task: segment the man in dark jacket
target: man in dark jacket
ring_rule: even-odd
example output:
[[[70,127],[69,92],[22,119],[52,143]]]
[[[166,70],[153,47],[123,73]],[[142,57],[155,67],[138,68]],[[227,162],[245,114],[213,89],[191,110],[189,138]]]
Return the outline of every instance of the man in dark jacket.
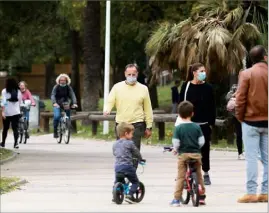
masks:
[[[171,89],[172,91],[172,113],[175,113],[173,114],[177,113],[177,107],[179,103],[179,95],[178,88],[180,84],[180,81],[178,80],[175,81],[175,87],[174,85]]]

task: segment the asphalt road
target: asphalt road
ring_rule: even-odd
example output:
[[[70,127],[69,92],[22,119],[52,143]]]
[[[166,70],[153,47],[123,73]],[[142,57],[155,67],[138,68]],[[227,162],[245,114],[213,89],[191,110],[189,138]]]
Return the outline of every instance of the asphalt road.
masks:
[[[148,160],[143,174],[139,174],[140,180],[145,184],[146,190],[146,194],[144,199],[141,203],[132,205],[125,203],[121,205],[117,205],[111,202],[112,196],[111,191],[114,177],[113,166],[114,160],[112,154],[112,143],[110,142],[87,140],[75,138],[71,138],[70,144],[57,144],[50,134],[42,136],[33,136],[27,145],[21,145],[18,151],[20,154],[16,160],[7,164],[1,166],[1,176],[16,176],[25,179],[29,182],[20,189],[1,196],[1,212],[53,212],[57,211],[66,212],[170,212],[267,212],[267,203],[245,204],[238,204],[236,199],[245,193],[245,161],[241,161],[237,160],[237,153],[233,152],[211,151],[211,168],[210,173],[212,181],[212,185],[206,188],[207,192],[206,206],[194,207],[190,204],[186,206],[176,207],[170,207],[168,203],[172,200],[176,174],[176,158],[169,153],[163,153],[161,147],[142,146],[142,156]],[[8,149],[12,147],[11,135],[7,144]],[[259,182],[261,179],[261,165],[260,167]]]

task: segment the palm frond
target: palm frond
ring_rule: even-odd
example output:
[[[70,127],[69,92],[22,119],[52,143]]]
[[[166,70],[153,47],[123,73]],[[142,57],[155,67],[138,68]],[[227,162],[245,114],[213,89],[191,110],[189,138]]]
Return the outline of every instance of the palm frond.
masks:
[[[147,43],[145,48],[146,54],[150,56],[157,55],[158,52],[165,51],[169,46],[168,41],[167,43],[169,33],[171,32],[172,25],[168,22],[164,22],[160,24],[159,24],[158,28],[152,33]]]
[[[226,26],[231,26],[232,24],[235,29],[238,24],[239,24],[242,19],[244,15],[244,11],[242,7],[240,6],[238,6],[238,7],[232,10],[227,14],[226,15],[224,21],[223,21]]]
[[[238,73],[243,67],[243,60],[247,53],[246,49],[245,48],[241,42],[237,40],[232,40],[228,47],[228,53],[229,51],[227,67],[228,72],[234,74],[234,73]]]
[[[212,55],[216,54],[216,56],[219,62],[223,65],[227,62],[227,58],[228,52],[226,46],[231,42],[232,38],[232,34],[227,30],[221,27],[216,27],[212,28],[207,32],[208,36],[207,40],[208,44],[207,58],[208,56],[209,58],[211,54]]]
[[[170,33],[169,33],[167,42],[170,44],[172,44],[176,42],[180,37],[182,33],[183,32],[184,32],[189,28],[191,27],[191,19],[187,19],[179,23],[172,26],[171,29]]]
[[[243,24],[237,29],[233,35],[233,40],[239,40],[244,43],[247,42],[251,41],[255,41],[261,38],[261,34],[256,25],[255,25],[251,23],[246,23],[244,24]]]
[[[206,16],[210,17],[214,16],[219,15],[224,11],[227,9],[227,0],[199,0],[198,3],[193,6],[191,14],[193,17],[195,14],[199,14],[202,16]]]

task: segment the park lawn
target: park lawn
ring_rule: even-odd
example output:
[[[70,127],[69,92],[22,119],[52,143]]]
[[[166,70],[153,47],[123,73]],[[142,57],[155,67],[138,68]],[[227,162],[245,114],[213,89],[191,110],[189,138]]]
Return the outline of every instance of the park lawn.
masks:
[[[11,150],[3,148],[0,148],[0,160],[3,160],[8,158],[12,156],[13,152]]]
[[[76,137],[90,138],[97,139],[101,139],[105,140],[110,141],[115,139],[114,128],[114,122],[110,122],[110,130],[108,135],[103,135],[102,130],[103,132],[103,124],[101,121],[98,130],[98,132],[96,136],[92,136],[91,127],[87,127],[81,126],[80,122],[77,122],[78,126],[78,133],[73,135]],[[158,94],[159,108],[167,111],[170,112],[171,106],[171,90],[172,84],[170,85],[162,86],[158,86],[157,91],[158,89]],[[164,145],[165,144],[170,145],[172,137],[174,124],[172,123],[166,123],[166,137],[164,141],[159,141],[158,138],[158,133],[157,128],[153,128],[153,134],[151,138],[151,139],[146,140],[145,138],[142,143],[156,145],[160,144]],[[220,140],[218,144],[216,145],[212,145],[212,148],[236,148],[236,146],[234,145],[228,145],[226,141],[227,140]],[[46,108],[46,110],[52,111],[52,107],[51,102],[50,100],[45,100]],[[100,99],[99,102],[98,106],[98,110],[102,111],[103,107],[103,99]],[[52,128],[51,126],[51,130],[52,132]]]
[[[166,85],[168,86],[162,86],[158,87],[158,92],[159,108],[162,109],[166,109],[170,107],[171,107],[171,85]],[[45,99],[47,100],[43,100],[45,104],[46,108],[45,107],[46,111],[52,111],[53,109],[52,104],[50,99]],[[99,101],[98,106],[98,110],[101,111],[103,110],[103,106],[104,102],[102,98]]]
[[[19,181],[19,178],[15,177],[0,177],[0,194],[4,194],[5,193],[10,192],[17,189],[19,185],[15,185],[11,186],[10,185]]]
[[[3,194],[14,190],[19,186],[12,186],[11,188],[10,184],[12,184],[20,180],[16,177],[2,177],[1,175],[0,180],[0,194]],[[0,148],[0,160],[3,160],[8,158],[12,156],[13,152],[11,150],[3,148]]]

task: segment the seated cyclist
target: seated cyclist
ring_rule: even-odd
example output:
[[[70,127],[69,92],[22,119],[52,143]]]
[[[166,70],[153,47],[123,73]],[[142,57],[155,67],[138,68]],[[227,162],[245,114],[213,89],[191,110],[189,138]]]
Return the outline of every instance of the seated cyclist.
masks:
[[[174,198],[170,204],[172,206],[180,206],[181,199],[184,186],[185,177],[186,171],[186,161],[192,159],[197,160],[196,165],[196,172],[199,184],[201,188],[200,204],[205,204],[204,200],[205,198],[204,192],[205,192],[204,182],[202,177],[201,168],[202,163],[201,160],[201,148],[204,144],[205,140],[200,126],[196,124],[191,121],[191,117],[193,116],[193,105],[189,101],[185,101],[180,103],[178,107],[179,116],[181,117],[182,121],[179,125],[175,127],[174,132],[173,139],[172,139],[174,150],[173,149],[174,154],[178,154],[178,165],[177,167],[178,171],[178,175],[176,184],[176,188],[174,194]]]
[[[21,81],[20,83],[19,81],[19,87],[22,95],[22,99],[23,103],[25,101],[30,101],[31,105],[32,106],[36,106],[36,104],[33,98],[31,93],[27,87],[27,83],[25,81]],[[29,109],[25,111],[25,116],[27,123],[27,128],[28,130],[29,125],[29,121],[30,109]],[[29,134],[27,130],[26,135],[26,138],[29,138]]]
[[[118,124],[116,128],[117,130],[117,134],[119,138],[113,145],[113,154],[115,157],[115,173],[121,173],[125,174],[125,175],[132,184],[128,194],[125,198],[126,202],[131,203],[135,203],[135,200],[133,196],[137,189],[139,185],[139,181],[136,172],[136,168],[134,165],[134,158],[138,159],[139,161],[143,160],[139,150],[138,149],[135,145],[136,144],[132,141],[134,130],[134,126],[123,122]],[[117,175],[116,178],[115,183],[120,181],[121,180],[117,180]]]
[[[71,108],[76,108],[77,106],[77,102],[75,94],[73,90],[70,85],[71,81],[71,80],[68,75],[64,74],[60,74],[57,78],[56,80],[56,84],[53,88],[51,96],[51,98],[53,105],[54,118],[53,122],[54,128],[54,138],[58,138],[58,134],[57,129],[61,116],[61,107],[63,110],[63,104],[65,103],[69,103],[71,104]],[[66,114],[70,119],[70,109],[65,109]]]

